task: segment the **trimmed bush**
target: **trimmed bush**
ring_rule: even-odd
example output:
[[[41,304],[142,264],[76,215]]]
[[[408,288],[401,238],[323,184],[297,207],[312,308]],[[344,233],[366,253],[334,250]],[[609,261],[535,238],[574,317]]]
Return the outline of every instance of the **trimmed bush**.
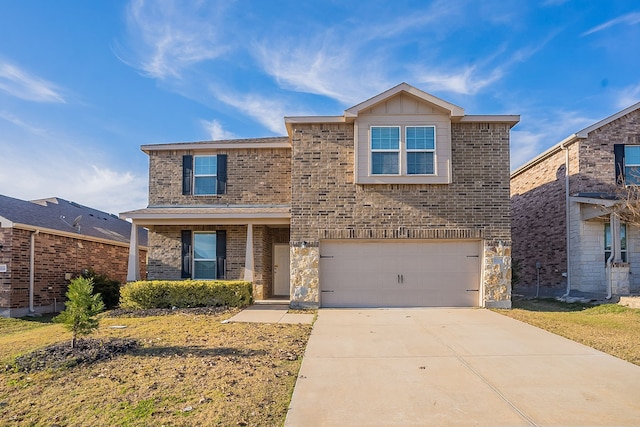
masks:
[[[92,279],[93,283],[93,294],[100,294],[104,303],[106,308],[110,309],[114,308],[118,305],[120,297],[120,282],[109,278],[106,275],[97,273],[92,269],[87,269],[81,276],[88,279]]]
[[[240,281],[202,280],[184,280],[180,281],[140,281],[127,283],[120,288],[120,307],[126,309],[175,308],[184,308],[218,306],[226,306],[239,307],[251,304],[252,300],[252,282]]]

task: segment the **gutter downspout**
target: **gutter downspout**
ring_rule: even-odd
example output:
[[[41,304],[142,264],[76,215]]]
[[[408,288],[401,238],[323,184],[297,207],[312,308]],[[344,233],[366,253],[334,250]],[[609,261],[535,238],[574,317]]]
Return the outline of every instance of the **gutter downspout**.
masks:
[[[40,233],[37,229],[32,232],[30,238],[30,258],[29,281],[29,315],[35,314],[34,306],[34,302],[35,262],[35,236]]]
[[[566,241],[566,248],[567,246],[566,254],[567,276],[567,287],[566,292],[563,297],[569,296],[571,289],[571,269],[570,256],[571,250],[570,227],[570,203],[569,180],[569,150],[565,143],[562,143],[560,147],[565,151],[565,201]]]

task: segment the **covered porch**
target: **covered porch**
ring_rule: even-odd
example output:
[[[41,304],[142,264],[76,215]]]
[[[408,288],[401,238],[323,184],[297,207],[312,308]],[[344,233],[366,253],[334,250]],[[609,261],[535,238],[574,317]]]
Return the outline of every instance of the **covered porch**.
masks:
[[[276,297],[289,299],[289,242],[290,208],[285,206],[228,205],[220,206],[207,205],[188,207],[154,207],[122,213],[120,218],[132,220],[132,230],[127,281],[140,280],[135,254],[137,249],[136,231],[139,226],[149,229],[148,280],[212,279],[243,280],[253,282],[254,300],[262,300]]]

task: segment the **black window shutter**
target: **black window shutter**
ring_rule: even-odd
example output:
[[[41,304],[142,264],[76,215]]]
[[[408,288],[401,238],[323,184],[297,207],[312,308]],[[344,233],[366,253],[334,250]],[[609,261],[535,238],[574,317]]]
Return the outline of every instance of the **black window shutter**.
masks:
[[[226,259],[226,230],[220,230],[216,232],[216,250],[217,272],[217,279],[226,279],[225,269]]]
[[[183,182],[182,195],[192,195],[193,168],[193,156],[189,155],[183,155]]]
[[[182,252],[181,261],[182,265],[181,278],[191,278],[192,266],[191,258],[192,246],[192,234],[191,230],[182,230],[181,234],[182,246]]]
[[[615,175],[616,183],[620,184],[624,183],[625,178],[624,173],[624,144],[614,144],[614,153]]]
[[[227,154],[218,154],[217,157],[217,194],[226,194],[227,174]]]

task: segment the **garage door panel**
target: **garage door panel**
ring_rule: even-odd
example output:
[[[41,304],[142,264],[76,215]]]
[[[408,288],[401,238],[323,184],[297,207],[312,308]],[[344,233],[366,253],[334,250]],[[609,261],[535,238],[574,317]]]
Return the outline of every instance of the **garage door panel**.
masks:
[[[321,283],[321,305],[325,307],[387,307],[410,306],[477,306],[479,299],[480,267],[480,243],[476,241],[381,242],[365,241],[332,241],[321,243],[320,279]]]

